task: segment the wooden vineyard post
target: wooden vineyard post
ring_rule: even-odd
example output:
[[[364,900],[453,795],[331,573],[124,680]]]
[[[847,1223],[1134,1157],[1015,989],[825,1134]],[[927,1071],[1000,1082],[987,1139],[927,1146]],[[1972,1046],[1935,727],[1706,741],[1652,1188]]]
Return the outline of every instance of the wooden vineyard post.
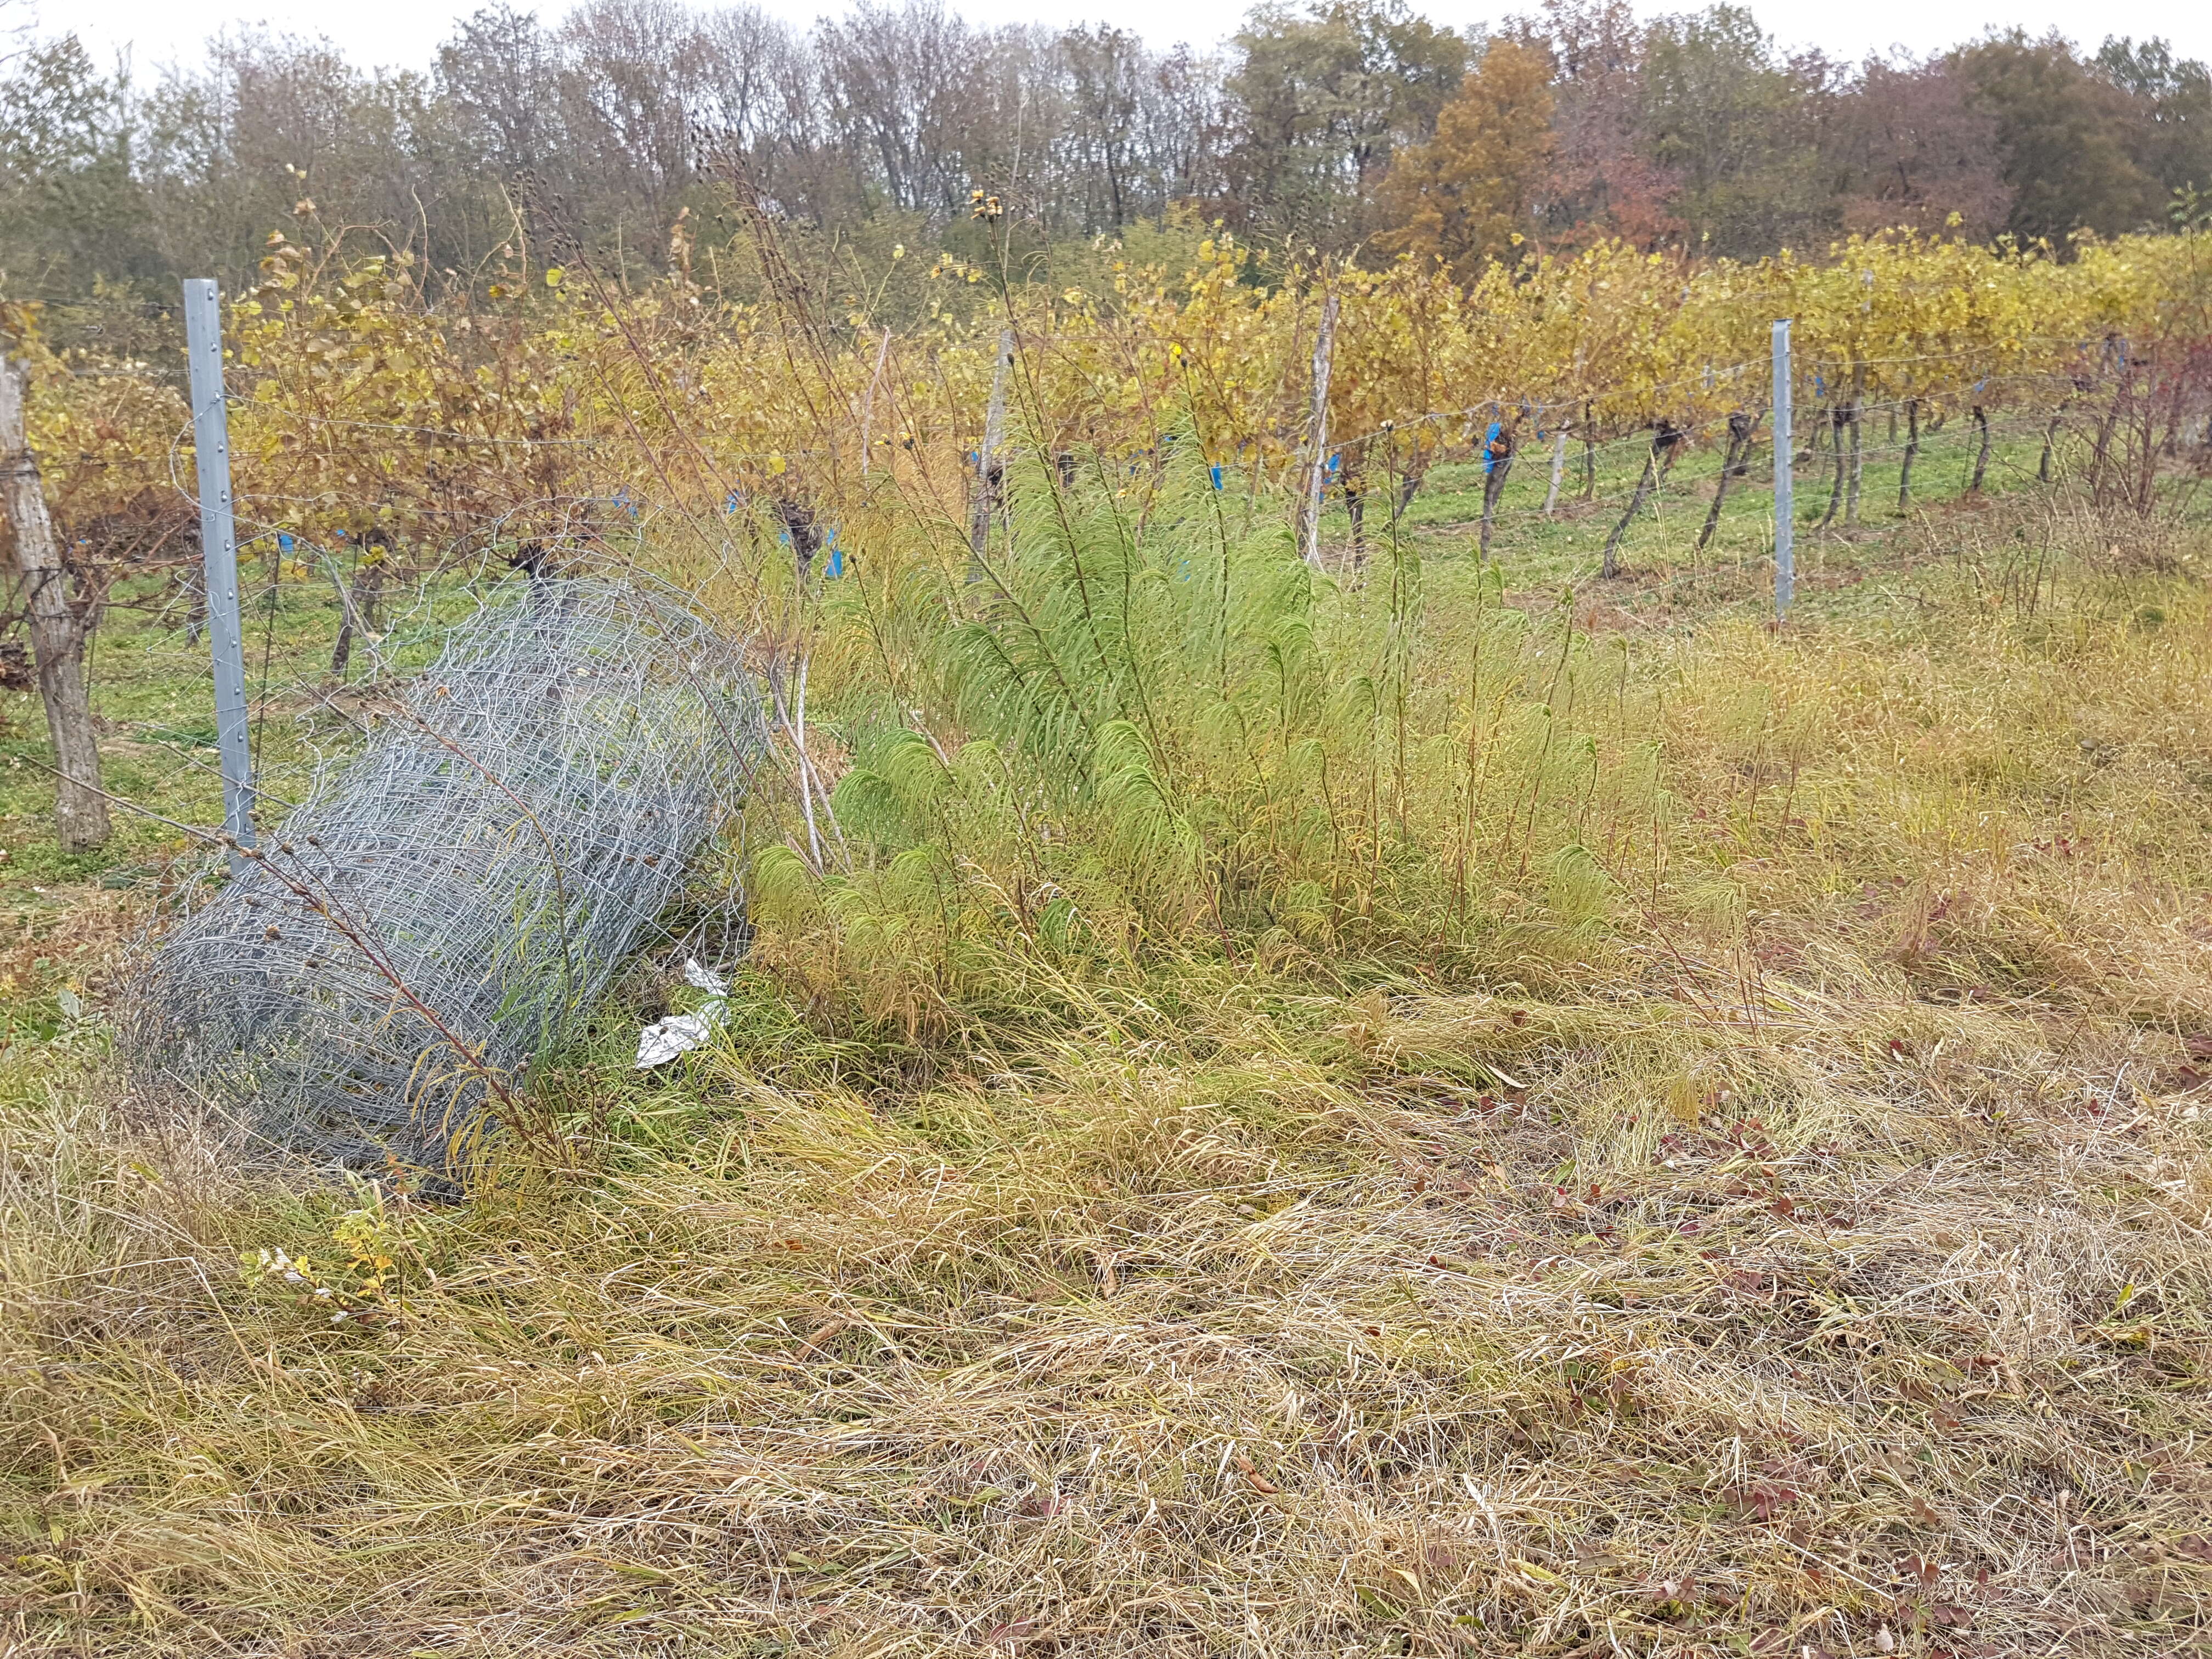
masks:
[[[1914,464],[1919,452],[1921,434],[1918,398],[1906,399],[1907,439],[1901,458],[1899,495],[1899,513],[1902,516],[1910,513],[1911,477]]]
[[[100,780],[100,757],[82,667],[86,623],[69,603],[69,576],[57,543],[35,457],[28,446],[26,406],[28,376],[25,364],[0,354],[0,483],[16,567],[23,583],[38,678],[55,753],[57,840],[64,852],[86,852],[105,842],[112,830]]]
[[[1794,594],[1794,443],[1790,319],[1775,320],[1771,331],[1773,438],[1773,501],[1775,520],[1775,608],[1778,621],[1786,621]]]
[[[252,847],[254,840],[250,747],[217,283],[212,279],[187,279],[183,284],[205,592],[212,656],[218,744],[224,788],[226,831],[240,847]],[[242,872],[246,861],[234,851],[231,860],[234,874]]]
[[[1848,410],[1849,465],[1844,520],[1846,530],[1856,528],[1860,522],[1860,507],[1864,463],[1863,419],[1865,380],[1863,364],[1853,366]]]
[[[1478,553],[1480,557],[1486,560],[1490,553],[1497,507],[1510,471],[1516,452],[1515,427],[1500,418],[1496,435],[1486,441],[1485,447],[1485,480],[1479,529]]]
[[[1332,292],[1325,300],[1316,345],[1312,370],[1312,404],[1310,427],[1312,450],[1304,507],[1304,556],[1310,567],[1320,568],[1319,542],[1321,514],[1327,473],[1328,428],[1328,399],[1333,356],[1334,334],[1339,313],[1340,297]]]
[[[1826,505],[1818,527],[1825,532],[1834,521],[1842,507],[1846,489],[1847,450],[1845,434],[1849,406],[1848,398],[1833,402],[1827,413],[1826,428],[1832,459],[1832,477]]]
[[[1755,417],[1747,411],[1736,410],[1727,416],[1728,445],[1709,511],[1694,544],[1696,551],[1702,553],[1713,538],[1723,514],[1730,482],[1747,472]]]
[[[1607,580],[1617,579],[1621,574],[1619,555],[1623,540],[1633,521],[1643,511],[1654,489],[1663,482],[1687,434],[1662,416],[1656,423],[1656,431],[1628,507],[1607,538],[1601,556],[1601,575]]]
[[[871,463],[871,434],[873,405],[877,390],[884,378],[891,343],[892,331],[887,325],[884,329],[873,372],[866,390],[860,417],[860,472],[865,478],[869,472]]]

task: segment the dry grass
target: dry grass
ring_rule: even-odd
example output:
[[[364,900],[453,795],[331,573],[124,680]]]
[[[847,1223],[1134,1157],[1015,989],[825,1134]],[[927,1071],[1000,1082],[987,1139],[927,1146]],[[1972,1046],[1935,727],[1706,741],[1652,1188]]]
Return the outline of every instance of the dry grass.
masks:
[[[519,1169],[465,1208],[431,1208],[247,1164],[211,1128],[140,1124],[106,1080],[94,1027],[14,1066],[0,1120],[0,1644],[25,1653],[342,1654],[2186,1654],[2212,1643],[2212,637],[2193,581],[2069,558],[2007,586],[2013,526],[1781,637],[1724,617],[1631,642],[1645,722],[1685,811],[1656,912],[1620,900],[1604,929],[1501,926],[1486,968],[1442,981],[1413,962],[1341,984],[1169,957],[1133,982],[1056,989],[1051,1020],[958,1024],[929,1043],[802,1013],[766,966],[745,975],[743,1021],[685,1076],[639,1080],[588,1053],[544,1085],[585,1151],[580,1173]],[[273,1249],[307,1257],[330,1297],[238,1266]]]

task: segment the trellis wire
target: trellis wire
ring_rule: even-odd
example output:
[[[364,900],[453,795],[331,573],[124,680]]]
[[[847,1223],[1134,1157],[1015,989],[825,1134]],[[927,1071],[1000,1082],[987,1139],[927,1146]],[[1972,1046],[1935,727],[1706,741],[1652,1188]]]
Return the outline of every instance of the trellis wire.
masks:
[[[694,862],[738,808],[768,738],[744,654],[672,594],[609,577],[530,575],[503,584],[473,617],[452,629],[434,665],[397,690],[357,757],[320,775],[305,800],[227,884],[210,869],[193,905],[152,945],[125,1000],[125,1044],[142,1081],[183,1089],[236,1115],[264,1137],[353,1165],[397,1164],[454,1177],[487,1129],[513,1115],[524,1066],[578,1026],[684,892]]]

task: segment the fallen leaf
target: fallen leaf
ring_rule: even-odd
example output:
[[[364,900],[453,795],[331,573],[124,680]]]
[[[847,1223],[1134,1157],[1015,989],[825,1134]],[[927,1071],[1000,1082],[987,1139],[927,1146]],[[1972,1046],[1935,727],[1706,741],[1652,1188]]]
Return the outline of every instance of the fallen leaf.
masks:
[[[1778,1483],[1762,1481],[1753,1484],[1740,1495],[1739,1501],[1745,1511],[1756,1516],[1762,1520],[1770,1520],[1783,1509],[1800,1500],[1802,1493],[1791,1487]]]
[[[1254,1462],[1247,1456],[1240,1453],[1232,1455],[1232,1462],[1255,1490],[1263,1494],[1273,1495],[1279,1492],[1280,1488],[1259,1474]]]

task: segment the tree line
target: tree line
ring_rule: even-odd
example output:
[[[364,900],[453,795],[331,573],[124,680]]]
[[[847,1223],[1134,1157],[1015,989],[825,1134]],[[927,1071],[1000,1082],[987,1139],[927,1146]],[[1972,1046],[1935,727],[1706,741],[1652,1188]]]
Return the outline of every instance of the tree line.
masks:
[[[1885,226],[2058,243],[2081,229],[2109,235],[2161,224],[2177,193],[2212,185],[2212,76],[2159,40],[2110,40],[2091,54],[2060,38],[1997,31],[1942,52],[1855,63],[1781,49],[1745,8],[1726,4],[1639,22],[1622,0],[1552,0],[1484,33],[1443,27],[1394,0],[1261,4],[1218,52],[1152,46],[1117,27],[974,27],[932,0],[868,1],[801,30],[749,3],[697,11],[672,0],[589,0],[555,21],[498,0],[459,23],[428,69],[364,69],[325,43],[250,31],[217,37],[200,60],[134,79],[65,35],[21,45],[0,69],[0,290],[18,300],[165,299],[179,273],[247,280],[272,229],[307,216],[411,254],[419,268],[469,279],[532,240],[587,248],[605,270],[644,273],[689,258],[695,230],[730,198],[712,174],[735,165],[798,242],[890,250],[909,240],[973,255],[988,242],[969,213],[981,194],[1033,243],[1225,225],[1249,244],[1376,264],[1410,252],[1471,276],[1485,264],[1620,239],[1638,248],[1747,258]]]

